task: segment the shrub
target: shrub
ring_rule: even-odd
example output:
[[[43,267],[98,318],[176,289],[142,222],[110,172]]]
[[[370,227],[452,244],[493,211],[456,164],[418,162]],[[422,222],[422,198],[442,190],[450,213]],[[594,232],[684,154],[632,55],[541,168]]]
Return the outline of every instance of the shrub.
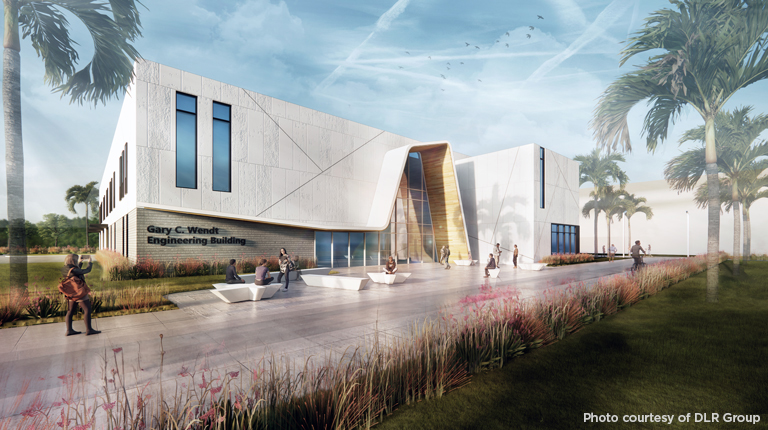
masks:
[[[8,247],[0,247],[0,255],[2,255],[8,253]]]
[[[10,293],[0,295],[0,324],[15,321],[21,318],[29,302],[26,292],[20,290],[12,289]]]
[[[122,280],[133,279],[132,265],[129,259],[114,251],[103,249],[99,249],[96,254],[96,258],[101,266],[102,268],[102,280]]]
[[[29,299],[26,311],[29,317],[35,319],[42,319],[55,317],[62,314],[62,308],[61,295],[58,294],[54,295],[34,293]]]
[[[553,266],[581,263],[594,261],[594,256],[591,254],[578,253],[580,254],[556,254],[545,256],[538,262],[543,263]]]
[[[48,247],[47,249],[47,253],[50,254],[57,254],[61,253],[61,248],[59,247],[55,247]]]

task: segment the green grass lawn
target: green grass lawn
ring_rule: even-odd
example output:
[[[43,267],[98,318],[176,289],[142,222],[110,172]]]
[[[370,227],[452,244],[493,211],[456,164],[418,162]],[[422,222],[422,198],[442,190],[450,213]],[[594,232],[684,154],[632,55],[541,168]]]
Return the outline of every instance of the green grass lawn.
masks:
[[[91,272],[85,278],[91,290],[133,288],[131,287],[164,285],[168,287],[170,293],[199,290],[212,288],[212,283],[224,281],[224,275],[217,275],[190,277],[180,277],[119,281],[101,281],[101,267],[96,261]],[[56,290],[61,278],[62,263],[28,263],[29,290]],[[9,264],[0,264],[0,279],[7,280],[9,276]],[[0,293],[8,292],[8,286],[3,284],[0,288]]]
[[[768,428],[768,262],[747,262],[742,264],[743,273],[737,282],[730,272],[731,262],[726,262],[721,268],[719,304],[705,303],[705,273],[695,276],[598,323],[590,325],[561,341],[516,359],[506,367],[474,376],[471,384],[442,398],[402,407],[375,428],[381,429],[462,429],[675,428]],[[624,414],[675,414],[674,425],[622,423]],[[761,414],[759,425],[721,422],[724,413],[741,414]],[[619,423],[584,423],[584,413],[618,415]],[[694,421],[695,413],[720,413],[720,422],[708,424]],[[680,424],[677,415],[691,413],[691,424]]]

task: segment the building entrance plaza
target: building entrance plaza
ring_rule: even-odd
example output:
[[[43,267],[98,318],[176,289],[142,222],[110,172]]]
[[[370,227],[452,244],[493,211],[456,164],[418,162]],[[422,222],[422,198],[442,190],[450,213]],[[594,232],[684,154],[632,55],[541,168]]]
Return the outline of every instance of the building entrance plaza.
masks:
[[[413,273],[406,283],[390,285],[368,283],[362,291],[353,291],[309,287],[300,281],[291,281],[289,293],[279,292],[270,300],[225,304],[207,290],[173,294],[168,297],[179,306],[178,310],[95,319],[94,324],[102,333],[96,336],[64,336],[64,322],[0,330],[0,411],[6,416],[27,381],[29,385],[22,405],[26,405],[38,394],[48,401],[60,401],[64,385],[58,377],[74,372],[83,374],[91,396],[101,389],[105,354],[114,368],[112,349],[122,348],[129,387],[135,383],[157,382],[160,359],[159,335],[163,333],[164,359],[163,382],[172,383],[183,369],[219,369],[229,371],[252,365],[270,353],[301,364],[309,357],[338,359],[345,350],[370,340],[377,327],[381,339],[403,336],[412,326],[438,314],[440,310],[456,305],[464,297],[478,293],[481,285],[486,284],[498,288],[518,288],[523,298],[534,297],[551,288],[563,288],[583,282],[590,284],[603,277],[626,272],[633,260],[621,260],[611,263],[606,262],[549,268],[539,271],[514,270],[503,265],[499,280],[482,279],[483,266],[445,268],[437,263],[400,265],[399,271]],[[362,276],[376,267],[338,268],[339,276]],[[75,321],[76,328],[83,324]],[[653,257],[649,262],[661,260]]]

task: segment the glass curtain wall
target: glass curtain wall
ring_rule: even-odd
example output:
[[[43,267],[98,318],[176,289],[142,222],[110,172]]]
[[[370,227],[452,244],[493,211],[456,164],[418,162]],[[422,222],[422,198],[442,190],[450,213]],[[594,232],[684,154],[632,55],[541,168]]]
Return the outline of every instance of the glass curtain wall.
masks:
[[[380,232],[315,232],[315,255],[319,267],[348,267],[382,265],[386,263],[389,256],[394,256],[399,263],[411,263],[434,262],[436,257],[433,229],[421,157],[419,153],[411,153],[407,160],[399,186],[389,226]]]
[[[568,225],[552,224],[551,227],[551,254],[574,254],[579,252],[579,226]]]

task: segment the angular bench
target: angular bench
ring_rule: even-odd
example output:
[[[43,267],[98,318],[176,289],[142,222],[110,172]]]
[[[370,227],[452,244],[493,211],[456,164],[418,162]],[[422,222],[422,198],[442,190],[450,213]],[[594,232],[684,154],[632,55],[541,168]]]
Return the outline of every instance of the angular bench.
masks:
[[[380,283],[389,285],[394,284],[404,283],[411,274],[412,273],[401,273],[389,274],[378,272],[380,273],[367,273],[368,277],[375,283]]]
[[[369,279],[367,278],[349,277],[330,275],[305,275],[307,274],[301,276],[307,286],[331,288],[340,289],[355,290],[359,291],[366,285]]]
[[[502,269],[496,268],[498,269],[489,269],[488,271],[491,278],[495,279],[499,277],[500,271]]]
[[[243,301],[257,301],[270,298],[280,289],[281,284],[272,284],[264,286],[258,286],[254,284],[232,284],[221,283],[213,285],[215,289],[209,291],[213,294],[225,302],[232,303]]]
[[[541,263],[519,263],[518,266],[521,269],[526,270],[539,271],[543,269],[543,268],[547,266],[547,264]]]
[[[477,264],[477,261],[479,260],[453,260],[454,263],[458,266],[469,266],[473,264]]]

